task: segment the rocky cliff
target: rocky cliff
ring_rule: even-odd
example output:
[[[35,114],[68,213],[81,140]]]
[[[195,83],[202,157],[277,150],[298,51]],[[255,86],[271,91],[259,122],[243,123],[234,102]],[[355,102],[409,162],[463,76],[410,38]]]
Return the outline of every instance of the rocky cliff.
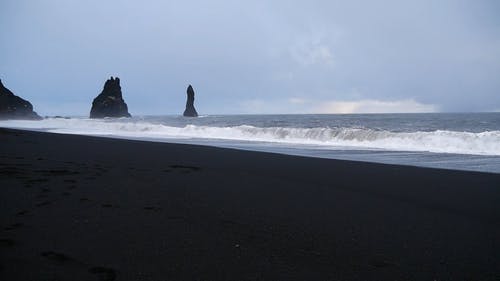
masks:
[[[33,107],[31,103],[15,95],[8,89],[4,86],[0,79],[0,119],[22,119],[37,120],[42,119],[37,113],[33,111]]]
[[[93,101],[91,110],[90,114],[90,118],[118,117],[131,117],[131,115],[129,114],[127,105],[123,99],[121,90],[120,81],[118,77],[114,78],[112,77],[106,81],[104,87],[102,91]]]

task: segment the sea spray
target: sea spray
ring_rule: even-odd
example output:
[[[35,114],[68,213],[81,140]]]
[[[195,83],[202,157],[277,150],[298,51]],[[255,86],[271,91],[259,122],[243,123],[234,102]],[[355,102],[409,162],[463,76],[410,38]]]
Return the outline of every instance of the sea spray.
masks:
[[[50,118],[40,121],[25,121],[13,120],[0,122],[0,127],[6,127],[28,129],[59,133],[110,136],[148,140],[193,139],[227,140],[240,141],[288,144],[296,146],[305,145],[315,145],[330,149],[376,149],[380,150],[449,153],[500,156],[500,130],[473,132],[437,129],[428,131],[403,131],[400,127],[394,131],[378,128],[370,128],[365,124],[348,127],[339,126],[305,127],[269,126],[272,122],[262,123],[268,127],[251,125],[226,125],[230,122],[213,122],[209,125],[203,124],[180,124],[178,118],[171,117],[162,119],[158,118],[124,119],[112,119],[96,120],[81,118],[62,119],[58,118]]]

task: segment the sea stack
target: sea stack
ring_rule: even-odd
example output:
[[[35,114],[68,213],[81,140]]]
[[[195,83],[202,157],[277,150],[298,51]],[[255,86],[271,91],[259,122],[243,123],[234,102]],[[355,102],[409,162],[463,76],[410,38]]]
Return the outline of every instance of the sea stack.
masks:
[[[93,101],[91,110],[90,114],[90,118],[118,117],[131,117],[131,115],[129,114],[127,105],[123,99],[121,90],[120,81],[118,77],[114,78],[112,77],[106,81],[104,87],[102,91]]]
[[[186,117],[197,117],[198,115],[196,110],[194,106],[194,91],[191,85],[189,85],[187,89],[187,97],[186,106],[185,110],[183,114]]]
[[[37,113],[33,111],[33,107],[30,102],[19,97],[15,95],[8,89],[4,86],[0,79],[0,119],[19,119],[38,120],[42,119]]]

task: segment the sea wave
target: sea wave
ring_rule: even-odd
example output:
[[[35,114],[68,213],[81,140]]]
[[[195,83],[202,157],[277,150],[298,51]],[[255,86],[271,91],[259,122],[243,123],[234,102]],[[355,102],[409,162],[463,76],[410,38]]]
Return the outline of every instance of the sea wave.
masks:
[[[42,121],[1,121],[0,126],[7,127],[39,130],[57,133],[112,136],[139,139],[153,139],[157,140],[178,138],[249,141],[290,144],[297,145],[318,145],[335,149],[341,148],[360,149],[377,149],[403,151],[419,151],[481,155],[500,155],[500,131],[486,131],[477,133],[442,130],[409,132],[396,132],[363,128],[353,128],[343,127],[333,128],[327,127],[305,128],[277,127],[259,127],[246,125],[223,127],[211,126],[189,125],[181,127],[170,126],[163,124],[140,121],[77,119],[48,118]]]

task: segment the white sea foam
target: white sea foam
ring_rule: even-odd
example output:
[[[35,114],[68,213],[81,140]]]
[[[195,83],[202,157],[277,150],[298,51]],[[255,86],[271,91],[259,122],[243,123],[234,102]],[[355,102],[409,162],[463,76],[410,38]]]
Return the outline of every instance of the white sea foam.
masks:
[[[389,131],[358,128],[299,128],[277,127],[258,127],[246,125],[223,127],[188,125],[181,127],[170,126],[142,121],[76,119],[62,119],[51,118],[40,121],[0,121],[0,127],[5,127],[40,130],[57,133],[112,136],[130,138],[165,140],[176,138],[217,139],[225,140],[252,141],[301,145],[320,145],[324,148],[378,149],[402,151],[420,151],[482,155],[500,155],[500,131],[488,131],[477,133],[440,130],[425,132],[393,132]]]

